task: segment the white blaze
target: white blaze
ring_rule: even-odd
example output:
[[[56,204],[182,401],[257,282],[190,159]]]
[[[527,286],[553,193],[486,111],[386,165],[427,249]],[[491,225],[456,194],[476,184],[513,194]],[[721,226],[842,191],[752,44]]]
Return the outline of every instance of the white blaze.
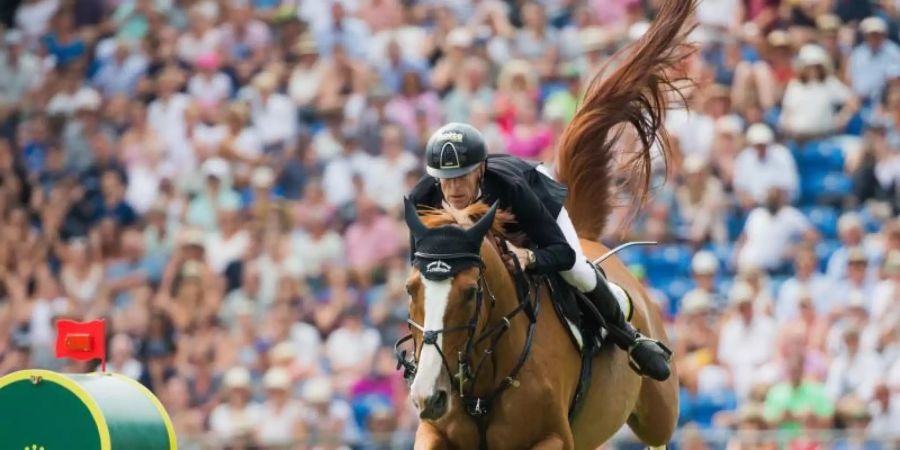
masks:
[[[412,398],[418,401],[423,401],[434,394],[436,383],[443,369],[443,363],[440,355],[434,345],[423,345],[418,362],[417,372],[411,387]],[[452,287],[452,278],[439,281],[433,281],[422,278],[424,290],[424,329],[428,331],[435,331],[444,328],[444,318],[448,302],[449,293]],[[437,345],[442,351],[443,333],[437,337]]]

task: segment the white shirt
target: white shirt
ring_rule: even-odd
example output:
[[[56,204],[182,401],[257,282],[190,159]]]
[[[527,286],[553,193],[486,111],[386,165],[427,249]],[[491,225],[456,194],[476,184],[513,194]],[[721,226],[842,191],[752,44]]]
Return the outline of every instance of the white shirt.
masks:
[[[389,210],[400,205],[406,190],[405,181],[406,174],[418,165],[416,158],[408,152],[403,152],[394,160],[389,160],[383,156],[374,158],[368,170],[364,172],[367,193],[384,209]]]
[[[214,408],[210,415],[209,421],[210,429],[214,434],[218,438],[225,442],[232,440],[238,436],[253,432],[260,424],[263,418],[261,405],[254,403],[247,404],[242,410],[233,410],[228,403],[222,403]]]
[[[47,31],[50,20],[59,8],[59,0],[41,0],[34,3],[22,2],[15,14],[15,20],[16,28],[20,29],[28,38],[32,39],[37,38]]]
[[[288,81],[287,92],[296,105],[301,106],[306,106],[311,104],[318,92],[319,88],[326,73],[324,64],[318,62],[310,67],[303,67],[298,65],[292,72]]]
[[[184,118],[185,112],[190,103],[190,97],[181,93],[175,93],[168,99],[157,99],[150,103],[147,112],[149,125],[162,137],[170,152],[170,156],[174,158],[173,164],[177,167],[182,167],[182,162],[193,161],[193,149],[187,144],[186,127]]]
[[[296,132],[297,122],[297,110],[290,98],[281,94],[271,94],[265,102],[259,101],[252,102],[252,116],[254,125],[265,145],[281,142],[286,142],[293,138]]]
[[[260,271],[260,287],[258,293],[258,297],[261,302],[269,304],[274,303],[277,293],[280,280],[283,277],[289,277],[295,279],[299,278],[303,273],[303,269],[302,264],[297,256],[293,255],[289,255],[278,262],[267,253],[260,256],[256,261]]]
[[[304,267],[308,276],[315,277],[321,275],[325,264],[337,265],[341,264],[344,254],[344,248],[343,241],[340,235],[332,231],[329,231],[318,239],[315,239],[307,233],[299,232],[294,234],[291,239],[294,254],[298,255]]]
[[[864,400],[870,399],[874,388],[885,368],[875,352],[861,350],[851,357],[844,353],[832,360],[828,373],[826,384],[826,391],[831,398],[836,400],[847,394],[854,393]]]
[[[783,112],[781,116],[781,125],[786,129],[794,133],[813,134],[825,133],[831,131],[834,125],[836,106],[845,104],[852,96],[850,89],[834,76],[830,76],[821,82],[813,80],[803,83],[797,79],[791,80],[786,89],[783,100]]]
[[[715,131],[715,120],[708,115],[682,109],[670,111],[667,118],[666,126],[679,141],[679,147],[683,155],[696,155],[710,162],[711,149]]]
[[[751,211],[746,222],[744,232],[746,239],[745,243],[737,257],[739,267],[746,265],[768,269],[776,267],[783,262],[787,253],[795,239],[811,227],[806,217],[798,210],[791,206],[784,206],[773,216],[766,208],[758,207]]]
[[[216,273],[222,273],[230,262],[240,259],[243,255],[250,243],[250,236],[248,232],[244,230],[240,230],[229,238],[224,238],[220,231],[213,232],[206,240],[205,247],[207,257],[207,261]]]
[[[283,446],[291,444],[294,439],[294,431],[303,416],[303,409],[297,401],[290,401],[281,408],[277,408],[272,402],[268,401],[261,406],[261,416],[265,420],[261,420],[257,430],[257,436],[259,443],[265,446]]]
[[[778,294],[778,300],[775,306],[775,315],[777,320],[782,323],[796,318],[798,314],[798,306],[801,290],[805,289],[809,293],[813,303],[818,313],[823,315],[827,313],[832,309],[831,292],[832,285],[827,277],[819,273],[814,273],[808,280],[801,280],[795,276],[787,280],[781,287]]]
[[[328,338],[326,344],[326,355],[332,367],[338,370],[357,365],[366,360],[371,360],[374,356],[380,343],[380,336],[377,330],[370,328],[365,328],[355,331],[342,327],[334,331]]]
[[[289,334],[290,339],[294,344],[294,348],[297,349],[296,359],[304,365],[308,367],[318,363],[322,350],[321,336],[317,328],[305,322],[296,322],[291,326]]]
[[[741,317],[732,317],[723,325],[718,350],[718,359],[725,365],[730,368],[734,378],[735,390],[742,399],[749,391],[752,386],[752,376],[756,369],[760,367],[771,359],[774,353],[777,334],[777,327],[773,319],[764,316],[754,315],[750,323],[746,325]]]
[[[355,193],[353,182],[353,175],[366,173],[369,169],[372,160],[371,156],[360,151],[355,151],[350,157],[342,156],[338,156],[332,159],[325,167],[322,180],[322,187],[326,194],[326,198],[330,204],[339,207],[353,200]]]
[[[798,190],[798,173],[794,159],[789,150],[781,144],[769,144],[765,158],[761,160],[755,148],[747,148],[742,151],[735,160],[734,173],[734,190],[747,192],[757,203],[763,203],[771,187],[781,187],[787,190],[791,198],[795,198]]]
[[[696,14],[698,22],[703,25],[727,28],[735,21],[738,12],[741,8],[741,4],[740,0],[705,0],[698,3],[696,10]]]
[[[189,79],[187,87],[188,93],[202,105],[207,106],[211,106],[216,105],[229,98],[232,89],[231,80],[224,73],[218,72],[208,78],[202,74],[196,74]]]

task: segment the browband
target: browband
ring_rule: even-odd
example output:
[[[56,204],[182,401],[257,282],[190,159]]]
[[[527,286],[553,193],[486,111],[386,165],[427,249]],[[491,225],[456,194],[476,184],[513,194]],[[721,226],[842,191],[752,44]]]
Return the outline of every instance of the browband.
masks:
[[[481,259],[480,255],[472,253],[455,253],[439,254],[420,252],[415,252],[413,256],[417,257],[429,259],[474,259],[479,260]]]

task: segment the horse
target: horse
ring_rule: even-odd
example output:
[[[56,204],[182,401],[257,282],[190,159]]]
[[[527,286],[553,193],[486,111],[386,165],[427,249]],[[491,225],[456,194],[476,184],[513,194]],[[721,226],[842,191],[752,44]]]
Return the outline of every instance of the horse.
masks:
[[[420,407],[420,422],[415,437],[415,449],[592,449],[601,445],[626,423],[643,443],[653,447],[665,446],[677,427],[678,390],[676,369],[664,383],[641,377],[631,370],[626,352],[605,344],[593,359],[592,378],[577,413],[570,420],[569,409],[577,388],[582,359],[562,322],[551,312],[554,300],[548,288],[536,285],[523,291],[503,259],[503,225],[516,218],[479,202],[459,212],[419,210],[407,200],[404,215],[419,252],[428,252],[427,268],[414,264],[408,278],[410,339],[415,344],[411,361],[400,351],[398,367],[404,367],[415,391],[428,393]],[[663,162],[670,155],[663,121],[672,93],[679,93],[672,71],[691,49],[683,43],[688,30],[683,25],[694,9],[695,0],[667,0],[646,34],[636,42],[630,54],[608,77],[597,76],[590,82],[585,99],[562,135],[557,158],[557,176],[568,188],[566,204],[586,255],[593,261],[610,250],[594,240],[603,230],[612,207],[612,163],[622,124],[632,126],[643,149],[624,163],[632,174],[633,192],[642,205],[648,196],[654,145],[661,144]],[[629,293],[633,304],[631,323],[645,334],[670,346],[661,317],[644,289],[614,254],[600,263],[608,278]]]

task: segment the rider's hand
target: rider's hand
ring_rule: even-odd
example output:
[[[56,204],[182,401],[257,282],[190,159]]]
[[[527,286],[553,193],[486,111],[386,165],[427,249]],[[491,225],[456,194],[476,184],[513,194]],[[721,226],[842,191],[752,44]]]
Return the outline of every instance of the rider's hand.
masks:
[[[509,247],[510,251],[514,254],[518,261],[521,268],[524,269],[528,267],[530,263],[529,256],[529,250],[516,247],[510,244]]]

